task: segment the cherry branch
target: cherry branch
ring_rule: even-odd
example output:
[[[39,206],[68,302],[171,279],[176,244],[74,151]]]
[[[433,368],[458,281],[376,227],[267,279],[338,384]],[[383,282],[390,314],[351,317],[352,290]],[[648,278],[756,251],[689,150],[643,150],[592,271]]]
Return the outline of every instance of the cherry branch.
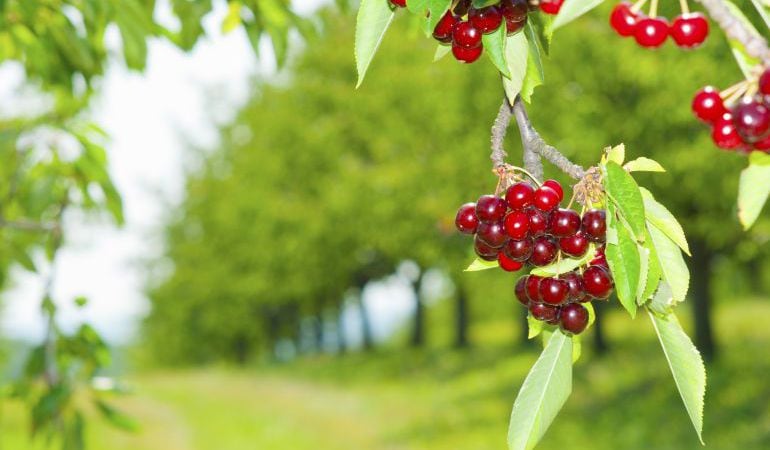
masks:
[[[723,0],[696,0],[700,2],[707,11],[709,15],[723,30],[729,39],[733,39],[741,43],[744,47],[749,55],[760,60],[765,66],[770,66],[770,49],[766,40],[744,24],[744,22],[733,14]]]

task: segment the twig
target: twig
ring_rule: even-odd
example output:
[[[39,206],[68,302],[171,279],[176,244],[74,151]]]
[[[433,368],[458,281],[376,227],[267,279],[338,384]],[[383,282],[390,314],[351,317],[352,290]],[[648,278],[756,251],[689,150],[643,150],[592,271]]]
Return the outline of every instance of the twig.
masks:
[[[493,124],[491,131],[491,146],[492,150],[490,158],[495,169],[505,165],[505,158],[508,156],[504,149],[504,141],[508,127],[512,118],[512,110],[506,98],[504,98]]]
[[[766,66],[770,66],[770,49],[766,40],[748,27],[746,27],[743,21],[735,16],[729,9],[723,0],[696,0],[700,2],[707,11],[709,15],[723,30],[728,38],[739,41],[744,47],[749,55],[760,60]]]

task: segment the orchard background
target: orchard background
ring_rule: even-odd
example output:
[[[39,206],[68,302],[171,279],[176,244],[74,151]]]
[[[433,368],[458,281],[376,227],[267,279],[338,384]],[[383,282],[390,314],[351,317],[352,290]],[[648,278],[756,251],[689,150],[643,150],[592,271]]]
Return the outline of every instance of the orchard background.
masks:
[[[462,272],[474,258],[472,244],[454,229],[457,206],[496,189],[489,159],[490,130],[504,95],[498,71],[485,54],[473,65],[458,64],[450,55],[432,63],[437,43],[423,36],[421,17],[398,9],[360,88],[353,57],[357,2],[132,0],[114,1],[0,1],[0,280],[4,287],[0,347],[0,449],[504,449],[512,402],[542,346],[528,337],[526,312],[513,297],[517,276],[498,271]],[[707,41],[696,50],[684,51],[669,43],[652,52],[616,35],[607,20],[616,2],[608,0],[557,31],[543,67],[546,82],[535,90],[526,110],[543,139],[584,168],[597,164],[604,147],[625,142],[627,161],[643,155],[659,162],[667,171],[633,176],[680,220],[690,245],[688,301],[677,308],[682,324],[705,359],[709,377],[702,436],[710,449],[762,449],[770,447],[768,320],[770,316],[770,221],[765,210],[747,231],[738,220],[739,179],[749,160],[744,154],[717,149],[689,106],[696,91],[707,84],[726,88],[745,78],[730,45],[714,21]],[[537,448],[700,449],[650,324],[643,316],[632,321],[615,298],[595,303],[596,321],[583,337],[583,353],[573,369],[572,394]],[[199,121],[177,123],[161,115],[178,140],[132,125],[154,115],[153,107],[179,101],[182,117],[200,115]],[[98,269],[114,260],[109,250],[93,251],[89,259],[71,257],[83,245],[119,249],[129,234],[140,251],[128,254],[111,278]],[[140,103],[109,95],[158,76],[162,68],[171,82]],[[218,62],[242,71],[246,87],[240,91],[216,83],[231,79],[211,61],[227,48],[232,57]],[[760,1],[734,2],[763,37],[769,35]],[[521,141],[513,130],[503,143],[512,164],[521,165]],[[164,163],[177,171],[171,194],[156,187]],[[200,82],[187,82],[165,59],[182,66],[196,58],[205,62],[188,68]],[[139,178],[121,176],[126,152],[136,153]],[[545,163],[545,177],[559,179],[569,196],[572,179]],[[141,147],[118,147],[120,129],[141,137]],[[680,13],[680,2],[660,0],[658,13],[671,18]],[[139,317],[124,314],[117,299],[141,304]],[[23,301],[39,319],[24,329]],[[115,335],[115,324],[135,324],[125,336]],[[121,110],[117,126],[103,112]],[[213,135],[201,140],[196,132],[205,125]],[[107,239],[93,231],[117,228]],[[87,286],[101,283],[108,289],[93,291]],[[140,280],[126,286],[123,276]]]

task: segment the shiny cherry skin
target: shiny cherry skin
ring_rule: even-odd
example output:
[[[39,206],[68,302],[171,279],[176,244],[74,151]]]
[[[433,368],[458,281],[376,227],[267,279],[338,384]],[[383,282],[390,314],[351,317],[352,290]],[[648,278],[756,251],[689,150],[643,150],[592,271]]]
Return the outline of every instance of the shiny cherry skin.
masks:
[[[475,234],[479,223],[479,221],[476,215],[476,203],[466,203],[459,208],[455,220],[456,227],[461,233],[468,234]]]
[[[404,8],[407,6],[407,1],[405,0],[390,0],[390,1],[393,5],[397,7]]]
[[[530,302],[529,306],[529,310],[533,317],[541,321],[552,323],[559,319],[559,307],[542,303]]]
[[[582,233],[590,240],[597,242],[603,242],[606,237],[606,210],[594,209],[588,211],[583,215],[582,222]]]
[[[647,48],[657,48],[664,44],[669,34],[669,25],[667,20],[662,17],[657,17],[653,18],[647,17],[639,20],[634,35],[637,43],[641,46]]]
[[[582,257],[588,249],[589,245],[589,241],[582,232],[577,234],[559,239],[559,247],[562,252],[567,255],[574,258]]]
[[[503,17],[502,13],[498,7],[494,5],[478,9],[475,8],[471,8],[468,13],[469,22],[477,29],[484,34],[492,33],[500,27]]]
[[[527,295],[527,289],[526,287],[528,276],[524,276],[519,278],[515,286],[515,295],[517,299],[522,305],[527,306],[529,305],[529,298]]]
[[[755,142],[768,136],[770,132],[770,110],[763,104],[753,99],[749,99],[741,102],[733,108],[732,115],[736,129],[745,142]]]
[[[505,216],[504,225],[505,232],[510,238],[518,240],[524,239],[528,235],[529,227],[529,219],[526,213],[522,211],[512,211]]]
[[[558,14],[565,0],[540,0],[540,7],[541,11],[545,13],[550,15],[554,15]]]
[[[613,287],[613,282],[611,277],[604,268],[597,266],[590,266],[583,272],[583,283],[586,293],[597,299],[604,299],[608,298],[612,291]]]
[[[585,297],[585,290],[584,290],[582,277],[577,272],[573,271],[567,273],[560,276],[560,278],[566,282],[568,287],[568,291],[567,300],[571,302],[579,301]]]
[[[508,257],[513,260],[524,262],[528,260],[532,254],[534,246],[534,242],[532,238],[527,238],[519,240],[511,239],[507,241],[503,249]]]
[[[691,13],[678,16],[671,25],[669,33],[677,45],[682,48],[695,48],[701,45],[706,39],[709,33],[709,24],[704,15],[700,13]]]
[[[483,47],[481,46],[474,48],[469,49],[461,47],[456,45],[452,45],[452,51],[453,55],[457,61],[468,64],[475,62],[480,57],[483,52]]]
[[[592,265],[600,266],[606,269],[610,269],[606,259],[605,251],[605,247],[603,246],[597,249],[594,258],[589,262],[589,266],[594,266]]]
[[[557,194],[560,202],[562,201],[564,197],[564,193],[563,189],[561,185],[558,181],[551,179],[544,181],[542,186],[546,186],[554,190]]]
[[[717,147],[727,150],[734,150],[742,147],[744,143],[742,138],[739,133],[730,113],[725,113],[722,117],[713,123],[711,135],[712,140]]]
[[[510,209],[515,210],[522,210],[533,204],[535,190],[529,183],[523,182],[518,182],[509,187],[506,192],[505,199]]]
[[[758,82],[759,92],[764,95],[770,95],[770,69],[766,69],[760,77]]]
[[[528,299],[532,302],[542,302],[540,296],[539,287],[541,282],[544,278],[534,275],[528,275],[525,286]]]
[[[758,141],[752,144],[754,149],[761,150],[767,152],[770,148],[770,135],[766,138]]]
[[[525,265],[521,262],[517,261],[511,259],[506,256],[504,251],[499,251],[498,256],[498,263],[501,268],[505,271],[510,272],[515,272],[521,269]]]
[[[559,194],[553,189],[546,186],[542,186],[535,191],[533,204],[538,209],[545,212],[549,212],[555,209],[559,203]]]
[[[529,259],[530,263],[536,266],[545,266],[552,263],[555,259],[557,254],[557,247],[554,241],[550,237],[542,236],[535,239],[532,254]]]
[[[439,21],[433,31],[433,37],[437,40],[443,43],[448,44],[452,42],[452,33],[455,25],[460,22],[460,18],[455,15],[450,11],[447,11],[443,17]]]
[[[610,17],[610,23],[612,27],[620,36],[629,37],[634,35],[640,15],[632,10],[632,5],[627,2],[622,2],[614,7]]]
[[[560,328],[567,333],[576,335],[582,333],[585,329],[587,327],[589,318],[587,309],[579,303],[571,303],[562,307],[559,314]]]
[[[501,12],[506,22],[506,31],[508,35],[514,34],[522,29],[526,23],[528,11],[528,4],[527,0],[502,0],[499,6]]]
[[[580,230],[581,224],[581,217],[575,210],[560,208],[551,213],[549,224],[549,231],[552,236],[559,238],[573,236]]]
[[[467,49],[472,49],[481,46],[481,39],[482,33],[468,21],[461,21],[454,26],[452,34],[453,42],[454,46],[456,46]]]
[[[494,195],[483,195],[476,201],[476,215],[481,222],[494,222],[501,221],[505,216],[507,209],[507,205],[503,199]]]
[[[474,250],[478,257],[483,260],[488,261],[496,261],[498,258],[499,249],[490,246],[480,239],[478,235],[474,239]]]
[[[490,246],[499,249],[501,249],[508,239],[505,233],[502,221],[498,222],[482,222],[478,225],[476,236]]]
[[[544,303],[555,305],[560,305],[566,302],[569,291],[569,287],[566,281],[558,278],[544,278],[541,282],[539,288],[540,297]]]
[[[692,103],[692,109],[697,118],[706,123],[712,124],[722,118],[723,115],[728,112],[725,106],[718,90],[712,86],[706,86],[696,93]]]
[[[529,220],[529,236],[536,237],[542,235],[546,232],[548,228],[549,216],[548,214],[535,208],[531,208],[526,210]]]

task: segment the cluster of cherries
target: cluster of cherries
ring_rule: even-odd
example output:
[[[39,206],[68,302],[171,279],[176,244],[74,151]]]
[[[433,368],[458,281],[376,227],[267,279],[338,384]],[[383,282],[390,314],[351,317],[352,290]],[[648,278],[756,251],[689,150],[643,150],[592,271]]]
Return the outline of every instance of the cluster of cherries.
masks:
[[[512,272],[522,269],[526,263],[536,266],[545,266],[554,262],[559,255],[576,258],[585,256],[591,242],[602,245],[606,236],[606,218],[604,210],[589,210],[581,217],[576,211],[558,207],[563,198],[563,189],[556,180],[548,180],[536,190],[530,183],[518,182],[507,188],[504,198],[494,195],[482,195],[476,203],[468,203],[461,206],[454,222],[460,232],[474,235],[474,249],[481,260],[496,261],[503,270]],[[596,299],[607,299],[614,284],[601,246],[596,255],[582,272],[574,271],[555,277],[542,278],[535,275],[523,276],[516,285],[516,296],[529,310],[533,317],[551,324],[559,324],[566,332],[577,334],[585,329],[588,319],[587,310],[580,304]]]
[[[745,83],[739,83],[739,90],[730,94],[731,88],[722,93],[713,87],[708,86],[697,92],[693,100],[692,107],[694,114],[701,120],[711,126],[711,135],[713,142],[721,149],[747,152],[755,149],[770,153],[770,69],[766,69],[759,78],[755,89],[749,89],[742,94],[741,90],[746,90]],[[734,101],[725,101],[723,96],[733,97],[736,93],[740,97]],[[747,95],[748,92],[757,92],[753,95]]]
[[[525,26],[529,10],[537,6],[535,2],[531,3],[527,0],[503,0],[496,4],[480,8],[473,7],[472,0],[461,0],[448,10],[439,21],[433,31],[433,37],[442,44],[451,45],[454,57],[459,61],[466,63],[471,63],[477,60],[483,52],[482,35],[495,32],[505,21],[506,31],[508,35],[516,34]],[[542,0],[538,3],[540,9],[546,14],[557,14],[565,0]],[[402,7],[406,6],[408,0],[390,0],[395,6]]]
[[[649,16],[639,10],[647,0],[641,0],[633,5],[627,2],[622,2],[613,9],[610,18],[610,23],[613,29],[622,37],[633,37],[640,46],[647,48],[656,48],[662,46],[670,35],[678,47],[685,48],[695,48],[702,44],[708,36],[709,30],[709,23],[703,14],[689,12],[685,1],[682,14],[676,17],[670,25],[665,17],[658,16],[653,10]]]

